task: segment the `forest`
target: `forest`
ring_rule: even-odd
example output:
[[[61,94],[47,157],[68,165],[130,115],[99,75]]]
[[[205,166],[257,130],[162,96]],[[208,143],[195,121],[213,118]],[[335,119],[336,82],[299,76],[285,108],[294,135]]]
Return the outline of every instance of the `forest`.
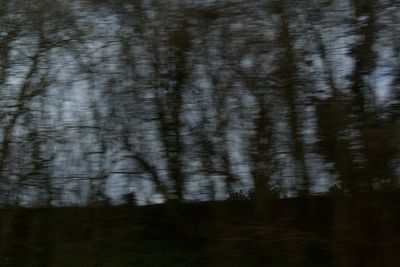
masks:
[[[159,203],[168,200],[207,200],[224,199],[232,192],[253,189],[256,195],[276,191],[282,196],[323,193],[332,189],[350,193],[389,189],[398,185],[399,99],[400,60],[399,7],[397,1],[298,1],[294,4],[283,1],[262,1],[256,4],[239,1],[214,3],[147,1],[34,1],[1,2],[0,61],[0,185],[2,205],[45,206],[84,205],[97,202],[121,203],[124,195],[134,194],[139,204]]]
[[[400,189],[400,3],[395,0],[270,0],[254,1],[232,0],[221,1],[161,0],[0,0],[0,266],[73,266],[132,266],[399,266],[400,262],[395,250],[400,244]],[[165,248],[163,262],[153,261]],[[95,260],[105,255],[108,250],[108,260]],[[77,257],[66,260],[70,252]]]

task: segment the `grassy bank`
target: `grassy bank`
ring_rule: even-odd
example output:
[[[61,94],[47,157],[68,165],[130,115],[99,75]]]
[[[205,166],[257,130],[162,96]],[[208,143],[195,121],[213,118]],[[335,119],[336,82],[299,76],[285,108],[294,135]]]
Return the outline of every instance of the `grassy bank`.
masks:
[[[303,197],[266,201],[261,203],[249,200],[191,203],[172,203],[160,205],[140,207],[120,206],[116,207],[54,208],[29,209],[17,207],[10,207],[0,210],[0,266],[262,266],[400,266],[400,256],[398,252],[400,245],[400,195],[396,193],[374,193],[350,197],[341,195],[336,196]]]

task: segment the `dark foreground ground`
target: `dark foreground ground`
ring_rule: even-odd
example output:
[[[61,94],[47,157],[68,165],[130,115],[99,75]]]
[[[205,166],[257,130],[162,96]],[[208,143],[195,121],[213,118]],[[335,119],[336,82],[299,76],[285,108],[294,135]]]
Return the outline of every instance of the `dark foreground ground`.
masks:
[[[11,207],[0,211],[0,266],[97,266],[289,266],[400,266],[400,193],[371,193],[351,197],[347,196],[326,196],[271,200],[256,205],[254,201],[243,200],[237,201],[174,204],[140,207],[121,206],[115,207],[65,208],[29,209]]]

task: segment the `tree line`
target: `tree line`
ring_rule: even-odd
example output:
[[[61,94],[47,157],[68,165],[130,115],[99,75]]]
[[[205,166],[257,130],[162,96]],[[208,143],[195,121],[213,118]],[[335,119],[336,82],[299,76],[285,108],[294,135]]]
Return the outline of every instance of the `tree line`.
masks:
[[[26,205],[84,205],[103,202],[119,203],[132,196],[141,204],[177,200],[223,199],[237,192],[250,189],[255,200],[277,192],[280,196],[305,195],[335,190],[350,194],[368,191],[393,189],[398,186],[400,73],[399,6],[395,1],[371,0],[278,1],[260,1],[255,4],[234,0],[211,4],[186,2],[117,0],[53,1],[3,1],[0,8],[0,203]]]

